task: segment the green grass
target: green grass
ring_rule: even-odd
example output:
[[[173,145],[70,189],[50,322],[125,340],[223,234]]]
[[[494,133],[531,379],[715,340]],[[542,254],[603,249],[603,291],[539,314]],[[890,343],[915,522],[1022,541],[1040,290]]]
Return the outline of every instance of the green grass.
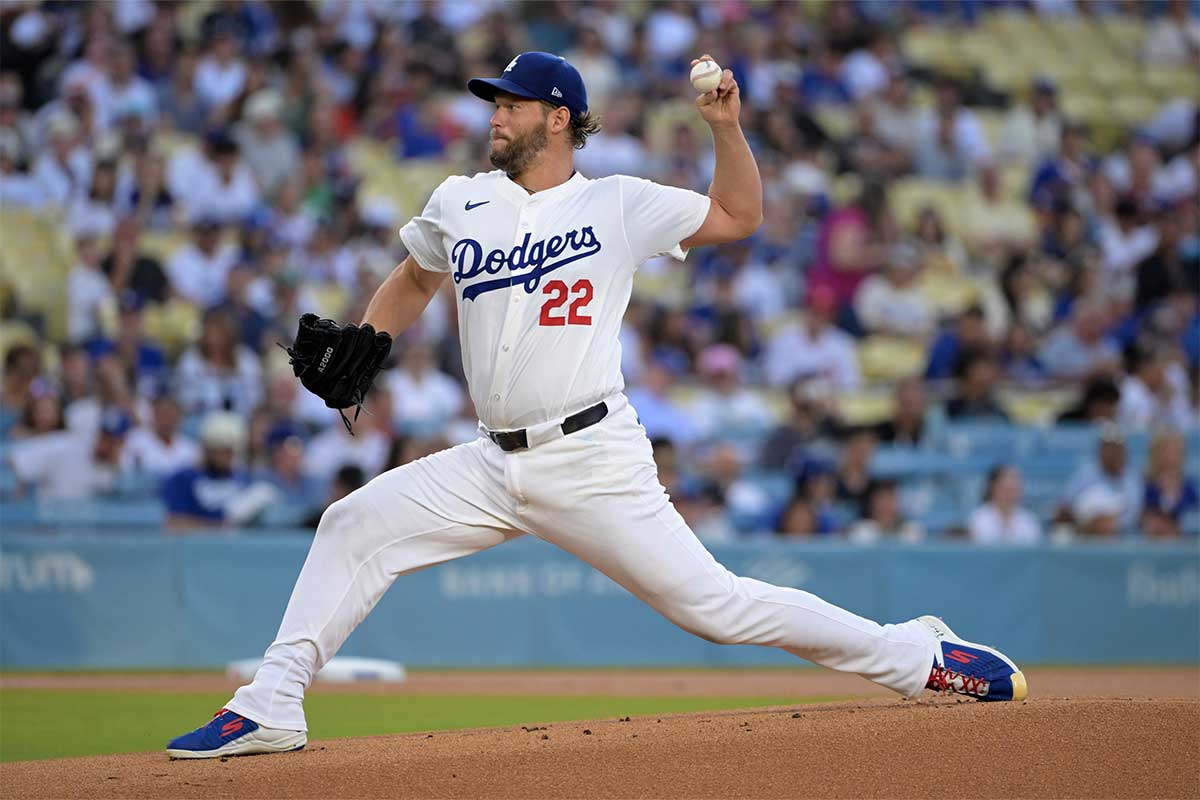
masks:
[[[446,729],[527,724],[778,705],[824,701],[832,698],[731,697],[493,696],[463,695],[397,695],[332,693],[311,695],[305,703],[310,735],[320,739]],[[40,690],[7,690],[0,694],[0,761],[9,761],[159,750],[171,738],[204,723],[227,700],[227,695],[200,693],[153,693]]]

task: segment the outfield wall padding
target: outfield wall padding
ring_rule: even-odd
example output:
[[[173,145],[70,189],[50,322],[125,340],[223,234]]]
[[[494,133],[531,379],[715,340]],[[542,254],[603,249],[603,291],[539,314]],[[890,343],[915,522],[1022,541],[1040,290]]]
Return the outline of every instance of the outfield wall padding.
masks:
[[[855,612],[880,621],[898,621],[935,612],[971,639],[1000,646],[1016,660],[1035,663],[1195,663],[1200,661],[1200,545],[1193,541],[1166,545],[1126,544],[987,549],[957,543],[867,547],[833,544],[750,543],[712,548],[718,559],[736,573],[809,591]],[[11,668],[200,668],[261,654],[272,638],[309,545],[310,533],[267,535],[113,536],[4,533],[0,538],[0,666]],[[717,646],[684,633],[585,564],[541,541],[523,538],[475,556],[400,578],[344,648],[342,654],[392,659],[413,666],[638,665],[756,665],[796,663],[789,655],[765,648]]]

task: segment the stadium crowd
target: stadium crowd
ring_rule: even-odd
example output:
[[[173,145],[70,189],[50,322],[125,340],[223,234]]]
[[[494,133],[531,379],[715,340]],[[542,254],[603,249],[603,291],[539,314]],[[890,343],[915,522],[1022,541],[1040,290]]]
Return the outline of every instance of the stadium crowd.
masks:
[[[1100,130],[1067,112],[1069,92],[1046,75],[1004,92],[976,72],[949,73],[911,59],[904,44],[911,30],[971,31],[992,13],[1019,16],[1029,25],[1077,19],[1136,22],[1133,62],[1200,70],[1200,18],[1190,2],[736,2],[162,2],[119,0],[111,3],[17,2],[0,6],[0,213],[10,227],[45,219],[71,248],[64,273],[8,255],[0,274],[4,361],[0,405],[5,507],[122,498],[160,504],[169,527],[312,526],[325,505],[385,470],[478,435],[459,356],[452,282],[397,347],[351,437],[335,413],[301,390],[276,342],[289,342],[305,310],[357,321],[376,285],[405,254],[395,231],[415,209],[378,190],[358,152],[384,152],[394,167],[441,165],[443,173],[485,171],[489,106],[462,91],[468,76],[498,74],[514,54],[534,48],[563,54],[579,68],[604,126],[577,155],[577,168],[591,178],[621,172],[707,192],[712,153],[689,102],[688,59],[706,51],[733,70],[742,89],[744,124],[765,181],[765,223],[750,240],[692,253],[685,264],[653,259],[642,268],[621,339],[628,393],[654,443],[661,482],[702,539],[719,542],[740,535],[839,536],[862,542],[958,533],[980,542],[1032,543],[1053,536],[1176,536],[1196,533],[1200,340],[1200,88],[1161,100],[1141,123]],[[1035,437],[1058,431],[1078,447],[1044,450]],[[57,283],[43,305],[21,289],[39,281]]]

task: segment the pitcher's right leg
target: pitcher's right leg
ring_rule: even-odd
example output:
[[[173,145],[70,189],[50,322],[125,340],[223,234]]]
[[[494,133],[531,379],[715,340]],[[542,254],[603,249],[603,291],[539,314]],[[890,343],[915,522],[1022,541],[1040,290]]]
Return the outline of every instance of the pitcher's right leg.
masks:
[[[512,510],[514,502],[504,490],[501,452],[477,440],[386,472],[325,511],[285,612],[279,630],[251,684],[239,688],[225,710],[263,729],[301,732],[306,730],[302,701],[305,691],[323,664],[331,658],[399,575],[481,551],[523,534]],[[232,718],[223,727],[237,726]]]

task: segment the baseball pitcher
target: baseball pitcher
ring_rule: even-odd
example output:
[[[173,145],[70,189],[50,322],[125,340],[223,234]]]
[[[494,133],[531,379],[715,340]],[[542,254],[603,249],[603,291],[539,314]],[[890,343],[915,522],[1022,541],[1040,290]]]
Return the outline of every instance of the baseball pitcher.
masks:
[[[857,673],[910,699],[926,688],[994,700],[1023,699],[1026,681],[1012,661],[993,649],[961,640],[936,616],[882,625],[834,606],[809,593],[734,575],[714,560],[675,510],[657,476],[650,443],[624,393],[618,332],[639,264],[660,253],[682,260],[689,248],[741,240],[755,231],[762,217],[762,189],[756,164],[739,125],[739,88],[728,69],[695,105],[712,132],[715,174],[707,195],[622,175],[593,180],[573,170],[573,154],[597,128],[579,72],[561,56],[529,51],[514,58],[498,79],[471,79],[467,90],[494,105],[489,138],[491,172],[447,178],[399,234],[410,254],[379,287],[358,327],[305,317],[291,353],[300,380],[337,410],[359,405],[395,337],[411,326],[446,279],[454,283],[464,369],[482,432],[479,438],[384,473],[325,511],[273,643],[257,673],[209,723],[168,743],[169,756],[195,758],[288,751],[307,743],[303,696],[314,677],[399,576],[529,535],[546,540],[587,562],[683,629],[715,643],[769,645],[835,670]]]

